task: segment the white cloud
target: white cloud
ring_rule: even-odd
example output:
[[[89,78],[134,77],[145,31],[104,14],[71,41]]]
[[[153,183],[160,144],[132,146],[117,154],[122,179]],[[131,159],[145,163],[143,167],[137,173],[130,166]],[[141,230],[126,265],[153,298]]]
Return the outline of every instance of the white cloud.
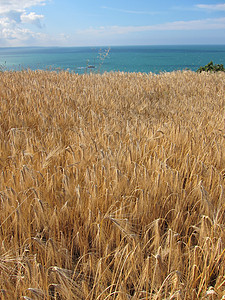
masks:
[[[26,40],[32,36],[32,32],[27,29],[15,28],[17,29],[5,28],[2,31],[2,37],[6,39],[13,40],[13,39],[22,40]]]
[[[210,18],[206,19],[197,20],[187,21],[179,21],[162,24],[158,25],[152,26],[152,29],[159,30],[212,30],[225,29],[225,18]]]
[[[106,35],[113,35],[133,33],[137,32],[152,31],[171,31],[179,30],[177,31],[192,30],[212,30],[225,29],[225,18],[210,18],[202,20],[182,21],[178,21],[165,23],[156,25],[142,26],[112,26],[93,28],[92,27],[85,30],[76,31],[78,34],[83,35],[81,34],[97,35],[101,36]]]
[[[107,10],[109,10],[119,12],[125,13],[128,14],[146,15],[155,15],[160,13],[160,14],[163,12],[152,11],[148,11],[132,10],[127,10],[115,8],[104,6],[100,7]]]
[[[27,12],[27,9],[39,5],[45,5],[49,0],[0,0],[0,38],[1,44],[4,38],[4,44],[12,44],[13,40],[17,46],[19,44],[23,45],[26,41],[27,43],[31,40],[35,41],[35,38],[39,39],[43,34],[36,32],[31,31],[28,27],[29,24],[32,24],[40,29],[42,26],[41,22],[45,16],[39,15],[34,12]]]
[[[196,5],[197,8],[210,10],[217,11],[225,11],[225,4],[208,4],[210,5],[204,4],[200,4]]]
[[[21,17],[22,11],[10,10],[12,11],[9,11],[5,13],[0,13],[0,19],[1,17],[2,16],[8,18],[10,20],[12,20],[18,23],[20,23],[21,19]]]
[[[32,12],[28,14],[24,13],[21,16],[21,22],[24,23],[28,23],[33,24],[40,28],[42,27],[40,20],[44,18],[44,15],[37,15],[36,13]]]
[[[3,14],[12,11],[22,11],[27,8],[39,5],[45,5],[47,1],[45,0],[1,0],[0,5],[0,14]]]

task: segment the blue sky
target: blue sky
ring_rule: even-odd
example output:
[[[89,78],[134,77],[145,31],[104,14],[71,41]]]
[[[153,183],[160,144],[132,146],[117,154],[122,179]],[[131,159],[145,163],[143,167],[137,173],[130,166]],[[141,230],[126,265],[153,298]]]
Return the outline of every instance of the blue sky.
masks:
[[[109,0],[18,0],[0,0],[0,47],[9,46],[102,46],[125,45],[152,45],[175,44],[225,44],[225,1],[209,0]]]

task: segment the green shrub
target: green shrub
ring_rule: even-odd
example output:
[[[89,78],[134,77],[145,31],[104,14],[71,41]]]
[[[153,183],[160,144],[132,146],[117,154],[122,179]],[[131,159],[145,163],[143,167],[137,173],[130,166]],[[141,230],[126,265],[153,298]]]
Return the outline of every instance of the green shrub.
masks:
[[[217,72],[221,71],[225,72],[225,70],[223,64],[216,64],[214,65],[212,61],[210,62],[206,65],[204,67],[200,67],[197,71],[197,72],[201,72],[200,73],[204,71],[207,72]]]

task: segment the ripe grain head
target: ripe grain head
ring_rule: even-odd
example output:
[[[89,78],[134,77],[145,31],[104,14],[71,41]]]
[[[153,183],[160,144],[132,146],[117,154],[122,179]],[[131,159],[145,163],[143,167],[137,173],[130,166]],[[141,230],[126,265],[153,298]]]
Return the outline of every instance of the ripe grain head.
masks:
[[[23,72],[0,72],[0,138],[0,270],[0,289],[6,298],[34,297],[39,292],[47,298],[56,297],[63,299],[125,299],[129,297],[134,299],[179,298],[190,299],[194,296],[211,295],[211,286],[218,297],[223,297],[224,273],[224,175],[225,165],[224,94],[225,78],[223,73],[209,74],[186,71],[160,74],[111,73],[78,75],[65,72],[23,71]],[[6,259],[9,252],[11,259]]]

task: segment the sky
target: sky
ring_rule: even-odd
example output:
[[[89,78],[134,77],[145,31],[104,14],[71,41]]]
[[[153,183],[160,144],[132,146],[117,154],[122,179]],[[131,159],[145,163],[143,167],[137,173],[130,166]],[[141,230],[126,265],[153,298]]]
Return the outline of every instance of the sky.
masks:
[[[20,0],[0,0],[0,47],[37,46],[103,46],[126,45],[164,45],[187,44],[225,44],[225,1],[217,0],[115,0]]]

